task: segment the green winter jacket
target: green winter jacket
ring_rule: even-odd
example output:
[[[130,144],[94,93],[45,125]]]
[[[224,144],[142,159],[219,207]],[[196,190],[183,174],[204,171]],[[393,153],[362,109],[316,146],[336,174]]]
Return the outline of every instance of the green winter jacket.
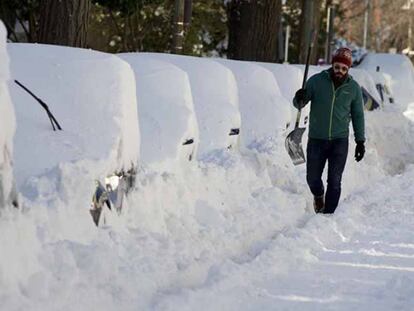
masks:
[[[306,98],[305,103],[311,102],[309,128],[309,138],[329,140],[340,138],[348,138],[349,134],[349,123],[352,118],[355,141],[365,141],[365,133],[364,115],[362,93],[361,89],[357,82],[349,75],[345,82],[335,90],[333,81],[332,81],[329,70],[325,70],[311,77],[307,82],[305,87],[306,93]],[[294,97],[294,104],[297,108],[297,101]]]

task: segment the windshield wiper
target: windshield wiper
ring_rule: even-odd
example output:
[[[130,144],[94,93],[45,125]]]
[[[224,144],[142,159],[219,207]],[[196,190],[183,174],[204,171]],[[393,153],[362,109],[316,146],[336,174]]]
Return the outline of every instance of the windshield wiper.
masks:
[[[56,131],[56,128],[59,130],[63,130],[62,129],[58,122],[53,115],[50,110],[46,103],[39,98],[34,94],[26,87],[21,83],[17,80],[14,80],[14,82],[22,88],[28,93],[35,99],[39,102],[39,103],[45,110],[47,114],[52,125],[53,130]],[[55,123],[56,125],[56,126],[55,128]]]

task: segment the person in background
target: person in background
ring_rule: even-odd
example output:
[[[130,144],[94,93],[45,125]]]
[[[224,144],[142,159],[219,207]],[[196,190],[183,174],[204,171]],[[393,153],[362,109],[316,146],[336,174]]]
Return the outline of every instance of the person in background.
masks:
[[[349,48],[339,48],[334,54],[332,60],[332,67],[313,76],[308,80],[304,89],[300,89],[296,92],[293,103],[297,109],[302,108],[309,102],[311,103],[310,110],[309,133],[307,148],[307,171],[306,176],[308,185],[314,197],[314,208],[316,213],[332,214],[336,209],[341,195],[341,181],[347,158],[348,152],[349,122],[352,121],[356,145],[355,150],[355,159],[358,163],[363,159],[365,151],[365,128],[363,102],[361,88],[348,72],[352,64],[352,54]],[[328,173],[326,194],[322,176],[327,161],[328,163]]]

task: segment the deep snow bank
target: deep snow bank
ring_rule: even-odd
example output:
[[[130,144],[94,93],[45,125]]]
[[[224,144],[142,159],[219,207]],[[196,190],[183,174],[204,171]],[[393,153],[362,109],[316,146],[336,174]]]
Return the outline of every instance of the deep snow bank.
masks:
[[[16,198],[12,198],[14,192],[13,187],[14,180],[12,167],[13,155],[13,138],[15,130],[15,118],[14,111],[10,97],[7,83],[10,75],[9,70],[9,59],[6,48],[7,31],[2,22],[0,20],[0,209],[6,205],[11,203]]]
[[[78,246],[91,240],[96,232],[88,210],[97,179],[102,179],[117,170],[128,169],[137,164],[139,149],[139,135],[134,75],[128,64],[111,55],[85,50],[54,46],[26,44],[8,44],[7,48],[11,59],[11,76],[25,85],[46,103],[64,130],[54,132],[43,108],[28,94],[11,81],[9,85],[16,110],[17,129],[14,141],[14,155],[19,192],[23,194],[19,210],[12,210],[0,217],[0,242],[2,255],[0,259],[0,298],[2,308],[10,309],[3,299],[5,292],[11,293],[9,303],[13,304],[16,291],[23,295],[18,298],[20,306],[28,301],[28,309],[36,308],[29,303],[33,296],[44,297],[45,285],[51,280],[43,272],[47,269],[66,270],[70,256],[64,255],[65,240]],[[42,256],[48,253],[48,248],[52,251],[48,256],[54,263]],[[25,284],[30,286],[23,289],[18,287]],[[0,126],[8,124],[1,122]],[[11,116],[7,121],[13,120]]]

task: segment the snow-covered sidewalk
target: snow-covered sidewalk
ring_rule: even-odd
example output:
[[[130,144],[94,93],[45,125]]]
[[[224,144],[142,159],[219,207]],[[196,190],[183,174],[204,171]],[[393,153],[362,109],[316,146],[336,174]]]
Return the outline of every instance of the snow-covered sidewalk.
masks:
[[[135,221],[115,227],[99,228],[83,237],[75,236],[67,238],[47,218],[43,218],[43,209],[15,218],[11,223],[4,216],[1,223],[4,251],[19,264],[17,270],[9,270],[9,275],[20,282],[15,288],[12,282],[0,295],[3,310],[88,310],[95,307],[101,310],[342,310],[411,310],[414,305],[414,241],[412,237],[414,222],[414,166],[408,166],[401,175],[387,176],[368,186],[357,188],[345,196],[335,215],[314,215],[303,195],[280,191],[277,187],[251,184],[258,181],[245,170],[245,175],[238,175],[241,163],[234,163],[225,169],[212,166],[202,175],[185,175],[195,186],[185,190],[179,176],[153,176],[145,181],[150,190],[138,191],[130,202],[145,202],[145,198],[156,190],[167,198],[169,204],[161,198],[151,206],[135,206],[128,218]],[[215,180],[217,188],[196,190],[206,180]],[[237,187],[229,186],[220,190],[222,179],[238,181]],[[305,185],[299,183],[297,191],[305,190]],[[191,194],[200,196],[193,203]],[[14,264],[3,262],[12,269]]]
[[[414,167],[410,167],[404,174],[391,177],[355,192],[346,198],[337,213],[331,216],[309,214],[306,222],[297,227],[289,227],[272,239],[264,242],[260,250],[245,262],[228,260],[219,265],[208,281],[195,287],[178,289],[174,292],[159,296],[154,309],[161,310],[337,310],[412,310],[414,303],[414,240],[412,234],[414,223]]]

